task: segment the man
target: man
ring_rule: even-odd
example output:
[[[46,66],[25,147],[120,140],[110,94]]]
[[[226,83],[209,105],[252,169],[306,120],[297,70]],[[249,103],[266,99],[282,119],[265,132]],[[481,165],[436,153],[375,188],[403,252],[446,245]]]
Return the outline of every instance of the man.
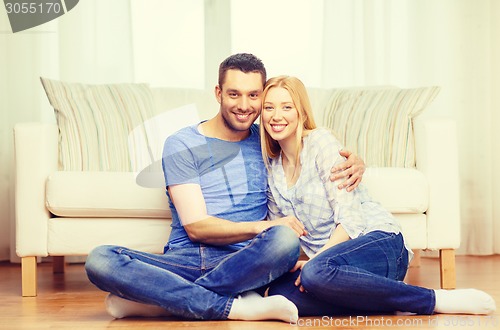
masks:
[[[266,72],[261,60],[250,54],[236,54],[223,61],[219,69],[219,80],[214,92],[221,109],[215,117],[196,125],[184,128],[167,139],[163,155],[163,168],[172,216],[172,232],[163,255],[150,254],[115,246],[104,246],[94,249],[87,258],[86,269],[90,280],[101,289],[110,293],[106,301],[108,312],[116,317],[136,315],[147,316],[163,315],[167,312],[174,315],[192,319],[229,319],[252,320],[276,319],[294,323],[298,317],[297,307],[283,296],[263,297],[253,291],[265,286],[291,269],[299,257],[299,237],[305,234],[304,227],[295,217],[287,217],[267,222],[267,173],[262,159],[258,129],[254,123],[261,111],[260,95],[266,80]],[[360,180],[364,169],[363,162],[352,160],[343,166],[349,168],[339,176],[351,175],[345,183],[352,190]]]

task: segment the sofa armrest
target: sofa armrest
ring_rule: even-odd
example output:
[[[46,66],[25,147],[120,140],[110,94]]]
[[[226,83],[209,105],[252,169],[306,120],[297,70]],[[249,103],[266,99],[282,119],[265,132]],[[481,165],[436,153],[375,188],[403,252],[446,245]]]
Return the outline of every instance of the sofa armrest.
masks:
[[[460,218],[458,156],[457,135],[455,122],[450,119],[425,118],[415,120],[414,124],[417,168],[426,175],[429,185],[429,206],[427,212],[428,249],[458,248],[460,244]]]
[[[14,130],[15,156],[15,201],[16,223],[16,252],[19,257],[32,256],[47,256],[47,240],[48,220],[51,216],[45,205],[45,185],[47,177],[50,173],[57,170],[58,162],[58,132],[56,124],[28,123],[20,123],[15,125]]]

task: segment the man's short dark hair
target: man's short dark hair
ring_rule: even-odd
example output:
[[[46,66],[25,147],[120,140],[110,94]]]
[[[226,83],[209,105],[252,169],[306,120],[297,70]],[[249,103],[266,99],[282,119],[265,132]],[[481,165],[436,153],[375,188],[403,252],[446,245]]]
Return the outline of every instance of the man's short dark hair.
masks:
[[[241,71],[245,73],[253,72],[260,73],[262,78],[262,83],[264,87],[266,80],[266,70],[262,61],[253,54],[243,53],[239,53],[230,56],[221,63],[219,67],[219,72],[218,83],[221,89],[225,79],[227,71],[232,69]]]

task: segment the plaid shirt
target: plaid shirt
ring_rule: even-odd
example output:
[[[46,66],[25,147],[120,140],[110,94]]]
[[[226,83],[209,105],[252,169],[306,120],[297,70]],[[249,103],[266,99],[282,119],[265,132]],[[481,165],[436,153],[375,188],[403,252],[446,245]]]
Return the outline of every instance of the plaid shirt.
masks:
[[[318,128],[303,138],[303,148],[300,155],[301,167],[301,173],[295,185],[288,187],[283,169],[281,156],[272,159],[268,181],[268,216],[271,220],[281,216],[293,215],[303,223],[308,234],[301,237],[302,248],[308,257],[313,257],[322,246],[326,244],[337,225],[341,224],[352,239],[369,232],[379,230],[387,232],[397,233],[401,231],[400,225],[394,217],[377,202],[371,199],[365,187],[361,183],[353,192],[348,192],[344,189],[340,190],[336,186],[341,182],[331,182],[329,177],[332,165],[341,163],[346,160],[338,153],[342,148],[341,144],[328,129]]]

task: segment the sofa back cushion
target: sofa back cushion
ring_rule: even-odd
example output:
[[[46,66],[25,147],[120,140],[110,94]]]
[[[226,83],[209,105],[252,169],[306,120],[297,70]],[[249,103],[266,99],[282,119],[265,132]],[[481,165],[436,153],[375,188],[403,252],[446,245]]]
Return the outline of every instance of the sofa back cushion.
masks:
[[[378,89],[374,88],[364,89],[334,89],[324,110],[323,124],[334,131],[343,144],[350,150],[360,155],[368,166],[381,167],[415,167],[416,163],[413,127],[413,119],[424,111],[437,95],[440,89],[439,87],[425,87],[413,89],[385,88]]]
[[[129,146],[128,138],[131,131],[153,116],[154,110],[154,103],[150,89],[147,84],[121,84],[89,85],[78,83],[69,83],[41,78],[42,83],[50,102],[54,109],[59,131],[59,166],[60,170],[87,171],[131,171],[131,154],[135,151]],[[144,140],[149,139],[144,131]]]

